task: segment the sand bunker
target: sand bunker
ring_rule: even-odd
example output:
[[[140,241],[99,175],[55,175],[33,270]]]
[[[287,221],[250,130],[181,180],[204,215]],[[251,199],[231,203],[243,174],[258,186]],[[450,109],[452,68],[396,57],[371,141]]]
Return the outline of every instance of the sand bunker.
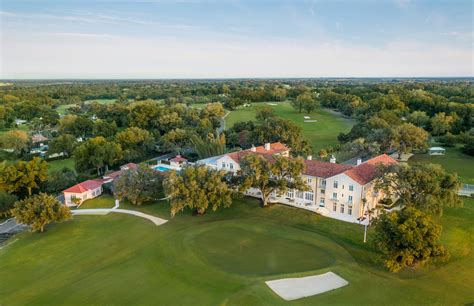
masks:
[[[332,272],[328,272],[323,274],[299,278],[290,278],[268,281],[266,283],[275,293],[285,300],[294,300],[319,294],[339,288],[348,285],[347,281]]]

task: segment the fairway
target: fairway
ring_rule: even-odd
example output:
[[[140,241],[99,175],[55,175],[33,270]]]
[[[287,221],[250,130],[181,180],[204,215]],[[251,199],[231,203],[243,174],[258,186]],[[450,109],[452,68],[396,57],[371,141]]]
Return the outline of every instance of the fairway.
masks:
[[[439,304],[464,305],[474,300],[471,284],[474,271],[472,264],[472,246],[474,234],[474,200],[465,200],[465,208],[447,209],[441,221],[444,227],[442,239],[452,255],[449,262],[439,267],[428,267],[415,272],[408,270],[398,274],[388,273],[377,260],[377,255],[368,244],[362,244],[363,227],[318,216],[310,212],[280,205],[262,209],[255,200],[248,198],[234,202],[233,207],[194,217],[187,211],[171,219],[167,224],[157,227],[145,220],[132,216],[117,214],[102,216],[77,216],[71,221],[50,226],[44,234],[23,233],[15,237],[16,242],[0,250],[0,278],[4,281],[0,287],[0,305],[34,305],[131,305],[289,305],[264,284],[268,280],[322,274],[331,271],[348,281],[349,285],[339,289],[292,302],[296,305],[355,304],[397,305],[404,304]],[[140,207],[141,211],[169,219],[169,207],[165,201],[157,204]],[[128,203],[122,208],[133,208]]]
[[[350,130],[354,123],[353,121],[320,108],[310,114],[304,113],[299,113],[295,111],[289,102],[281,102],[271,103],[277,105],[270,105],[265,102],[253,103],[251,107],[243,108],[232,111],[226,118],[226,128],[233,126],[237,122],[244,121],[255,120],[256,110],[257,107],[267,105],[273,108],[278,116],[282,118],[291,120],[301,127],[304,138],[308,141],[313,148],[314,152],[318,152],[319,150],[327,147],[336,145],[338,142],[337,137],[341,132],[346,133]],[[305,122],[304,116],[310,116],[312,120],[318,120],[315,122]]]
[[[457,173],[463,183],[468,184],[474,184],[474,158],[462,153],[460,147],[445,148],[447,154],[438,156],[431,156],[427,154],[419,154],[415,155],[409,159],[409,164],[418,163],[428,163],[439,164],[447,171],[451,173]]]

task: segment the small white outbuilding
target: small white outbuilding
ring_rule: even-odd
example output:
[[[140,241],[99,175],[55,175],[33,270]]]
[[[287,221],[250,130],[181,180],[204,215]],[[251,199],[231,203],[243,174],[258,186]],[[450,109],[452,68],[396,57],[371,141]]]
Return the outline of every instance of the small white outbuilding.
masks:
[[[445,149],[441,147],[432,147],[428,149],[428,154],[431,155],[445,155]]]

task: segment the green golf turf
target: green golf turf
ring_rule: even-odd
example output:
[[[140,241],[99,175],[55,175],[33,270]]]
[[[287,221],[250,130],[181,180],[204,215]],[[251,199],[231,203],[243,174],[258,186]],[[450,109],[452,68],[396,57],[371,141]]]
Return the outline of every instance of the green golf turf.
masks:
[[[49,226],[44,234],[21,233],[12,239],[12,243],[0,250],[0,305],[236,305],[353,305],[417,305],[426,304],[449,305],[465,305],[474,301],[472,286],[472,251],[474,232],[474,200],[466,199],[464,208],[448,209],[440,220],[443,225],[443,242],[452,254],[449,263],[396,274],[388,273],[377,260],[377,253],[367,244],[362,243],[363,227],[322,217],[304,210],[277,205],[263,209],[252,198],[235,201],[233,207],[194,217],[187,211],[171,219],[169,209],[166,202],[137,208],[127,204],[123,208],[137,209],[171,220],[159,227],[144,219],[129,215],[113,214],[102,216],[77,216],[71,221]],[[331,270],[348,281],[349,285],[340,289],[288,303],[272,292],[265,284],[264,280],[320,274]]]
[[[289,102],[273,102],[271,106],[279,117],[291,120],[301,127],[303,135],[316,152],[324,148],[338,144],[337,137],[341,132],[347,133],[354,123],[353,121],[323,109],[319,109],[310,114],[304,113],[299,113],[295,111]],[[255,120],[256,110],[259,106],[269,105],[269,103],[263,102],[259,103],[253,103],[251,107],[247,107],[232,111],[226,118],[226,127],[228,128],[241,121]],[[317,122],[305,122],[304,116],[309,116],[313,120]]]

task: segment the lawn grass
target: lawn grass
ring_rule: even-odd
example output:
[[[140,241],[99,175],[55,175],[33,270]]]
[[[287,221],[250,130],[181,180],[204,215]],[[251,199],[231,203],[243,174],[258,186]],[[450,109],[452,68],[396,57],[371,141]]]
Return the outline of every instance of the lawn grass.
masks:
[[[111,214],[103,216],[77,216],[71,221],[49,226],[44,234],[23,233],[15,237],[16,242],[0,250],[0,279],[4,280],[0,289],[0,305],[35,305],[114,305],[118,304],[161,305],[290,305],[265,286],[264,280],[312,275],[332,271],[349,281],[349,286],[319,295],[291,302],[292,305],[358,304],[363,305],[412,305],[429,304],[462,305],[474,302],[472,252],[474,232],[474,199],[465,199],[465,208],[447,209],[441,220],[443,227],[442,240],[452,254],[450,261],[437,267],[433,266],[416,271],[407,270],[395,275],[385,271],[370,245],[362,243],[363,227],[319,216],[304,210],[278,205],[262,209],[255,200],[246,198],[235,202],[232,207],[194,217],[187,211],[170,219],[168,203],[164,202],[158,204],[132,208],[168,218],[170,222],[158,227],[144,219],[122,214]]]
[[[8,132],[8,131],[15,130],[19,130],[27,132],[29,131],[29,125],[27,124],[22,124],[15,127],[3,129],[0,129],[0,135],[2,135]]]
[[[71,157],[71,158],[64,159],[51,161],[48,162],[49,167],[48,170],[49,173],[62,170],[63,168],[67,168],[73,170],[75,169],[74,164],[74,158]]]
[[[116,99],[92,99],[94,100],[89,100],[85,101],[86,104],[95,102],[101,104],[111,104],[116,102]]]
[[[115,204],[114,201],[115,201],[113,196],[106,194],[105,194],[96,198],[84,201],[80,206],[79,209],[108,208],[113,208]]]
[[[319,150],[327,147],[337,145],[337,136],[342,132],[347,133],[354,124],[352,120],[343,117],[330,112],[324,109],[319,109],[310,114],[304,113],[299,113],[295,111],[289,102],[272,102],[273,106],[271,106],[279,117],[291,120],[301,127],[304,138],[308,141],[313,148],[314,152],[318,152]],[[226,128],[232,127],[237,122],[244,121],[255,120],[257,106],[270,105],[264,101],[259,103],[253,103],[251,107],[242,108],[231,112],[226,118]],[[309,116],[318,122],[304,122],[304,116]]]
[[[458,147],[446,148],[445,155],[433,156],[426,154],[419,154],[415,155],[409,159],[409,164],[418,163],[428,163],[439,164],[447,171],[451,173],[457,173],[463,183],[468,184],[474,184],[474,158],[465,154],[461,153],[461,146],[456,146]]]
[[[65,105],[60,105],[56,108],[56,112],[57,111],[59,115],[65,115],[68,109],[74,106],[76,106],[76,104],[63,104]]]

